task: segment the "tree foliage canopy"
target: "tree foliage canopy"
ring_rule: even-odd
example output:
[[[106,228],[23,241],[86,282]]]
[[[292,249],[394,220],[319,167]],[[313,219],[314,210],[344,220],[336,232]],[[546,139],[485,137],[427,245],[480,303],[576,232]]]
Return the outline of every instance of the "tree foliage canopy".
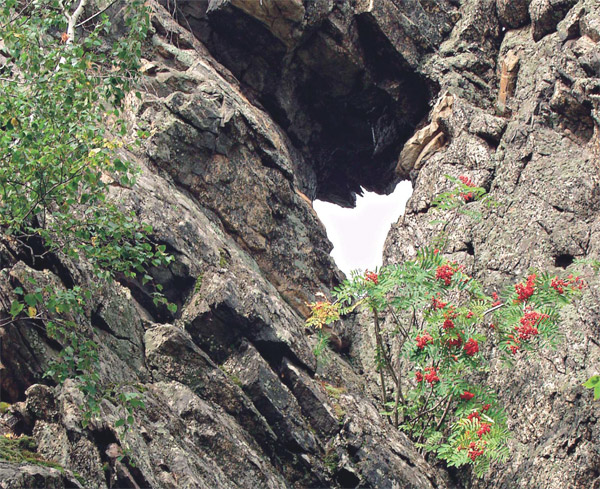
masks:
[[[149,267],[167,265],[171,260],[163,246],[155,246],[151,240],[152,228],[138,221],[135,215],[123,211],[107,197],[110,186],[131,186],[135,180],[135,166],[118,155],[119,148],[132,142],[126,140],[127,128],[122,113],[125,97],[134,88],[139,72],[142,42],[149,28],[149,12],[141,1],[117,0],[102,9],[85,0],[5,0],[0,10],[0,53],[4,62],[0,70],[0,230],[5,242],[17,248],[32,264],[48,255],[55,255],[74,262],[84,261],[101,284],[123,276],[146,283],[153,279],[148,273]],[[59,287],[31,280],[14,289],[15,297],[4,323],[25,317],[44,323],[48,335],[62,343],[61,360],[47,373],[60,382],[71,376],[78,379],[93,411],[103,390],[96,370],[97,346],[92,335],[79,326],[85,305],[92,295],[92,286]],[[166,303],[166,299],[156,290],[155,301]]]

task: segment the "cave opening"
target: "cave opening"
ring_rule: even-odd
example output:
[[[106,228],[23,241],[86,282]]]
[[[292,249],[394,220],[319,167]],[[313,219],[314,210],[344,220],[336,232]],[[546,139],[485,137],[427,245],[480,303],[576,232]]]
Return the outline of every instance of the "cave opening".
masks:
[[[403,176],[396,173],[398,155],[405,143],[424,122],[439,91],[437,83],[416,69],[416,53],[427,51],[427,47],[406,38],[407,49],[399,49],[372,14],[349,5],[342,10],[324,4],[336,2],[303,2],[308,16],[287,33],[284,25],[273,21],[266,13],[269,9],[253,9],[241,2],[178,0],[176,8],[178,21],[201,41],[216,61],[228,69],[239,83],[239,88],[253,105],[267,112],[301,154],[307,169],[314,172],[316,194],[311,197],[346,206],[354,206],[354,196],[364,190],[387,194]]]
[[[339,268],[349,277],[352,270],[373,270],[382,265],[382,259],[384,243],[391,226],[404,214],[406,204],[412,193],[412,186],[410,181],[403,181],[398,184],[393,192],[388,195],[379,195],[373,192],[363,192],[362,196],[358,196],[355,207],[351,208],[343,207],[327,202],[316,200],[313,207],[326,229],[328,237],[334,246],[331,254]]]

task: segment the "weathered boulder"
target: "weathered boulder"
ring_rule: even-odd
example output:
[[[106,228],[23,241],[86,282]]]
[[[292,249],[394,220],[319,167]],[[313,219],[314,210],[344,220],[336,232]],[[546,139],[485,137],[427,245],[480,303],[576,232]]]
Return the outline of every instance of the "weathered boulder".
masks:
[[[519,0],[515,1],[507,0],[497,0],[496,5],[500,22],[507,28],[518,28],[526,25],[529,21],[529,9],[530,0]]]
[[[566,14],[576,2],[575,0],[531,0],[529,7],[529,14],[531,18],[532,26],[532,34],[535,41],[538,41],[548,34],[554,31],[558,23],[564,18]]]
[[[57,489],[82,489],[84,488],[75,477],[56,468],[45,467],[37,464],[13,464],[0,460],[0,487],[3,489],[29,489],[34,488]]]

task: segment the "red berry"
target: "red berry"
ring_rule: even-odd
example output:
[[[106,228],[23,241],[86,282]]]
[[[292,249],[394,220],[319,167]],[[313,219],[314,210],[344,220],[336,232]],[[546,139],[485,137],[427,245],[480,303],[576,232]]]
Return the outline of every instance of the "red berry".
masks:
[[[424,332],[422,336],[417,335],[416,339],[417,347],[422,350],[427,344],[432,343],[433,343],[433,337],[426,332]]]
[[[475,355],[479,350],[478,342],[474,339],[473,338],[469,338],[469,339],[464,346],[464,350],[466,354],[466,355],[471,356]]]

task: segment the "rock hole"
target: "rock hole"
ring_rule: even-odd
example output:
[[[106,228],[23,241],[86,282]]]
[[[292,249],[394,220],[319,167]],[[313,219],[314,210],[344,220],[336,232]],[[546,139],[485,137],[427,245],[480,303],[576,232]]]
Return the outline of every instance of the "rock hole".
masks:
[[[151,241],[157,245],[161,245],[165,246],[165,252],[175,258],[168,266],[150,267],[148,273],[153,279],[155,283],[163,286],[163,293],[170,303],[175,303],[178,307],[179,312],[182,306],[192,294],[196,280],[190,272],[189,267],[186,263],[186,257],[176,248],[170,243],[161,239],[157,236],[151,236]]]
[[[69,479],[65,478],[64,485],[65,483],[65,489],[78,489],[82,486],[80,484],[76,484],[76,483]]]
[[[472,242],[467,242],[466,245],[466,251],[468,255],[474,256],[475,252],[474,251],[474,247]]]
[[[102,308],[102,304],[99,308],[92,312],[91,317],[91,322],[92,326],[109,334],[116,335],[112,329],[104,319],[101,315]]]
[[[191,295],[197,279],[191,275],[188,267],[183,261],[181,253],[167,243],[159,240],[152,240],[157,244],[166,245],[166,253],[172,255],[175,259],[166,267],[150,267],[147,271],[154,281],[142,285],[140,273],[134,280],[119,273],[116,278],[121,285],[130,289],[131,294],[140,305],[159,323],[172,322],[179,314],[183,305]],[[163,288],[162,292],[167,300],[177,306],[177,312],[174,314],[170,312],[165,304],[154,304],[153,295],[156,291],[153,284],[160,284]]]
[[[558,267],[565,269],[572,264],[573,264],[575,258],[573,255],[569,254],[561,254],[555,257],[555,266]]]
[[[317,176],[318,198],[350,207],[361,187],[378,192],[387,192],[399,179],[394,172],[400,149],[429,111],[429,102],[435,98],[439,89],[435,83],[420,74],[398,51],[369,15],[357,15],[349,27],[348,35],[338,35],[336,27],[308,30],[289,47],[283,42],[277,25],[267,25],[230,2],[212,2],[208,8],[206,2],[179,1],[178,7],[181,12],[180,22],[204,43],[216,60],[230,70],[239,81],[244,92],[254,105],[264,108],[288,135],[295,146],[303,149]],[[440,38],[431,40],[432,47],[441,42]],[[308,10],[310,4],[319,2],[303,2]]]
[[[210,311],[197,317],[190,323],[186,325],[186,329],[191,336],[195,344],[199,347],[217,364],[223,364],[231,354],[232,350],[239,348],[242,341],[242,336],[241,331],[245,329],[245,321],[241,318],[231,309],[226,306],[220,305],[212,307]]]
[[[49,252],[42,239],[36,236],[32,237],[24,238],[23,242],[25,246],[20,246],[15,250],[17,258],[21,260],[27,265],[33,269],[39,271],[49,270],[60,279],[64,286],[69,289],[73,288],[75,284],[71,273],[69,270],[54,253]]]
[[[405,181],[398,184],[394,192],[386,196],[378,195],[374,193],[366,192],[357,199],[356,206],[351,209],[340,207],[334,204],[318,201],[314,201],[314,208],[325,227],[329,238],[334,246],[331,254],[339,268],[349,277],[352,270],[363,271],[367,269],[373,270],[377,267],[381,266],[384,243],[390,228],[404,212],[406,204],[412,193],[411,182]]]
[[[137,487],[150,487],[140,469],[132,462],[127,454],[123,454],[120,445],[114,432],[107,428],[91,431],[93,440],[99,451],[104,470],[107,486],[125,489],[134,489]]]
[[[112,487],[111,480],[111,473],[109,461],[106,451],[110,444],[117,443],[116,437],[112,431],[108,429],[101,429],[97,430],[93,430],[91,433],[94,443],[98,450],[103,466],[106,483],[107,487]]]
[[[345,489],[355,488],[359,486],[360,480],[355,474],[346,469],[342,468],[336,473],[336,480],[340,486]]]
[[[13,323],[9,323],[0,328],[0,357],[3,361],[0,365],[0,400],[11,403],[25,400],[25,391],[32,385],[36,383],[52,384],[48,379],[44,379],[43,375],[46,363],[39,357],[43,350],[33,347],[33,344],[42,348],[44,343],[57,352],[64,348],[60,343],[47,337],[44,324],[40,321],[25,319]],[[7,319],[1,316],[0,319]]]

